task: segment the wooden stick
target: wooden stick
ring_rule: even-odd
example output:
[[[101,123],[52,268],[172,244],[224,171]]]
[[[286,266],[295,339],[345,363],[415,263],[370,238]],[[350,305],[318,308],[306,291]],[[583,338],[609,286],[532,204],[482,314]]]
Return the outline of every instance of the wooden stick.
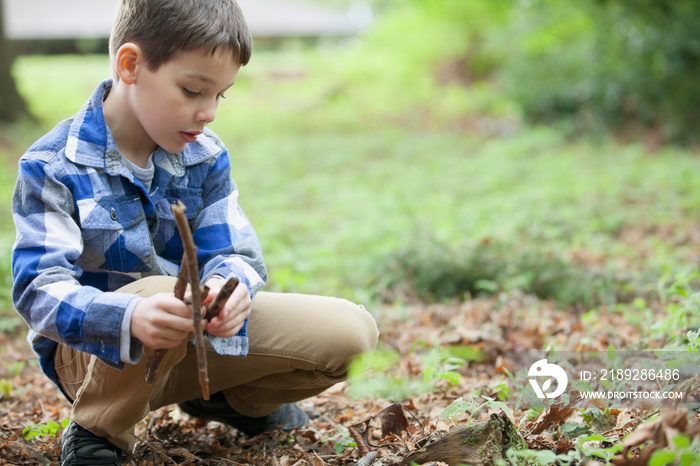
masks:
[[[182,202],[179,201],[171,206],[187,259],[187,270],[190,286],[192,305],[192,312],[195,340],[199,382],[202,389],[203,398],[209,401],[209,392],[207,364],[205,347],[202,327],[201,322],[201,290],[199,284],[199,272],[196,257],[197,249],[195,245],[190,227],[186,217],[184,214],[186,208]]]
[[[348,430],[352,437],[355,441],[358,447],[360,455],[364,456],[370,453],[370,451],[359,432],[353,427],[349,427]]]
[[[187,263],[188,261],[186,253],[183,253],[180,269],[178,270],[177,281],[174,290],[174,296],[180,300],[184,300],[186,289],[188,282],[188,268]]]
[[[145,376],[145,383],[150,385],[155,381],[159,366],[163,359],[168,349],[157,349],[149,360]],[[180,268],[178,272],[176,284],[174,288],[174,296],[178,299],[184,301],[184,298],[188,281],[187,278],[187,258],[186,254],[183,254]]]
[[[206,313],[204,317],[206,320],[210,320],[219,314],[224,305],[239,284],[238,278],[230,278],[217,294],[213,301],[207,306]]]
[[[205,285],[201,287],[201,296],[202,301],[205,301],[211,289],[207,286]],[[192,302],[191,297],[183,298],[183,302],[189,306],[191,306]],[[203,305],[203,307],[200,311],[200,315],[203,317],[206,311]]]

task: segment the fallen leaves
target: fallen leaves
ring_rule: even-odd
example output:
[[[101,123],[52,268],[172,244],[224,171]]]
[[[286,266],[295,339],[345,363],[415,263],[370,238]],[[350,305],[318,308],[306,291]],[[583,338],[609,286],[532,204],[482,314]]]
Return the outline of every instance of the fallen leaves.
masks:
[[[574,400],[568,403],[562,402],[553,403],[549,408],[542,411],[535,422],[531,424],[532,428],[529,435],[536,435],[541,433],[552,426],[559,426],[574,413],[574,407],[579,400],[576,391],[573,392],[570,398]]]
[[[523,366],[521,361],[508,360],[507,354],[552,343],[564,350],[605,350],[610,341],[621,347],[632,345],[636,329],[615,312],[602,312],[594,324],[584,323],[574,314],[554,308],[554,304],[515,292],[493,298],[432,305],[416,305],[403,308],[400,313],[390,308],[377,311],[381,332],[380,351],[396,353],[379,369],[370,369],[362,378],[421,382],[415,386],[426,390],[391,397],[366,396],[351,398],[353,383],[342,382],[318,396],[299,403],[312,417],[309,427],[292,432],[270,432],[249,439],[225,425],[193,419],[171,406],[152,412],[135,429],[140,441],[125,465],[269,465],[288,466],[391,465],[445,436],[452,428],[464,426],[467,421],[483,421],[500,414],[486,404],[447,419],[440,414],[457,399],[485,395],[494,399],[507,390],[508,375]],[[607,440],[589,442],[596,445],[615,443],[625,446],[615,457],[616,465],[640,465],[654,453],[673,446],[673,441],[680,433],[692,440],[699,435],[698,416],[692,412],[663,410],[656,419],[648,409],[609,409],[599,400],[581,400],[571,395],[568,402],[548,403],[532,417],[529,404],[512,396],[504,400],[511,412],[509,417],[531,449],[562,455],[579,447],[579,440],[593,432]],[[70,406],[41,373],[23,335],[0,335],[3,350],[0,366],[0,377],[12,385],[8,395],[0,398],[0,457],[12,464],[58,463],[60,434],[27,440],[21,434],[26,425],[69,418]],[[585,415],[588,410],[605,412],[605,422],[597,426]],[[464,362],[450,365],[451,358]],[[25,366],[13,366],[18,361]]]
[[[363,421],[348,428],[360,451],[360,455],[365,456],[370,452],[370,448],[375,448],[393,441],[401,441],[401,434],[409,432],[409,423],[402,405],[398,403],[393,403],[375,415]],[[376,444],[371,441],[376,440]]]
[[[665,409],[655,421],[642,425],[632,432],[623,442],[624,449],[610,462],[616,466],[642,466],[647,465],[651,457],[656,451],[673,444],[673,440],[682,433],[692,438],[700,434],[700,425],[696,423],[691,427],[688,421],[688,411],[684,409]],[[642,445],[646,446],[640,449]]]

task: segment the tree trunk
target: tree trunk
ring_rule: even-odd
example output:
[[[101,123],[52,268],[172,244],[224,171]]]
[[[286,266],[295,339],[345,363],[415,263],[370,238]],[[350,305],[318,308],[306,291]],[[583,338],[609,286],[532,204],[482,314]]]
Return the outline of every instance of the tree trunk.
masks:
[[[473,466],[492,465],[499,459],[506,460],[506,451],[511,447],[518,450],[527,448],[523,439],[515,427],[505,413],[491,414],[490,419],[455,428],[421,450],[412,453],[403,460],[402,465],[421,464],[428,462],[443,462],[453,466],[467,464]]]
[[[18,92],[11,71],[15,56],[11,44],[5,36],[4,29],[4,6],[2,0],[0,0],[0,121],[12,122],[17,120],[23,116],[31,117],[26,104]]]

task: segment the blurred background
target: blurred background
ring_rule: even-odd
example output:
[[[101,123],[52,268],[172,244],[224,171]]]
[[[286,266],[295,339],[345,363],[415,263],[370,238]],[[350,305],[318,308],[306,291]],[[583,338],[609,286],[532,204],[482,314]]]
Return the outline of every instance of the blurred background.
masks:
[[[518,289],[545,300],[584,310],[603,305],[638,305],[658,299],[660,290],[681,276],[693,282],[700,259],[698,140],[700,49],[700,3],[693,0],[366,0],[286,1],[240,0],[255,39],[255,53],[211,125],[229,146],[243,207],[259,233],[270,271],[269,290],[340,295],[376,305],[460,299]],[[106,44],[117,0],[2,0],[4,29],[0,49],[0,161],[5,167],[0,178],[0,235],[4,266],[1,284],[6,297],[10,286],[9,253],[14,236],[9,206],[18,158],[37,137],[79,109],[100,81],[110,75]]]

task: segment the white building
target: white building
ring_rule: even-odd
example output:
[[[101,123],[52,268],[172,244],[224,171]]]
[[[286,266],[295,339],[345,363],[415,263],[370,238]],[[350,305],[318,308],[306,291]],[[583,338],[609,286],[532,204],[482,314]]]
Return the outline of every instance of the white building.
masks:
[[[105,39],[109,36],[113,16],[118,0],[1,0],[4,4],[5,12],[5,33],[8,38],[15,40],[42,40]],[[365,5],[358,3],[347,9],[332,8],[320,3],[301,0],[237,0],[247,19],[253,38],[310,37],[342,37],[356,34],[371,22],[371,10]]]

